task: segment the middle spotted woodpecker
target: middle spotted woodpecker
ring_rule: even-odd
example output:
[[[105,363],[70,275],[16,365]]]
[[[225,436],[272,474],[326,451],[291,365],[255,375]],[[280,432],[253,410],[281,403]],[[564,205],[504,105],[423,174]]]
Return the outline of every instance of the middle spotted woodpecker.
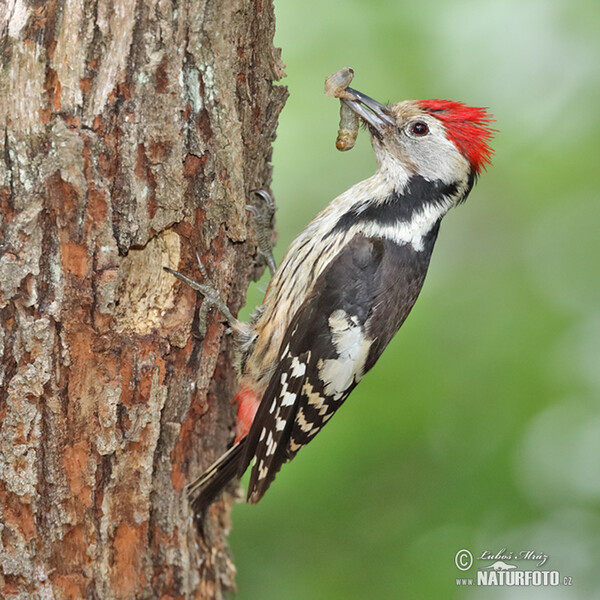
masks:
[[[465,200],[482,169],[490,162],[491,119],[485,110],[446,100],[405,101],[387,106],[349,87],[343,102],[355,112],[369,131],[378,166],[376,173],[333,200],[293,241],[269,284],[263,303],[252,323],[241,323],[233,318],[223,303],[214,303],[226,316],[239,343],[241,386],[237,396],[238,418],[235,444],[189,487],[196,510],[205,507],[231,479],[242,475],[253,461],[247,500],[253,504],[261,499],[281,467],[315,437],[381,355],[410,312],[423,285],[441,221],[448,210]],[[170,271],[208,296],[207,289],[175,271]]]

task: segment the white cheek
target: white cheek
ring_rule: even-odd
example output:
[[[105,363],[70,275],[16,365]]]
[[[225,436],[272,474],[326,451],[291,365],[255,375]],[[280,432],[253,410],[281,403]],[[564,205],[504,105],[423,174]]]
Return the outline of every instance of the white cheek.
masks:
[[[469,163],[461,154],[451,140],[447,139],[443,130],[436,128],[425,138],[409,138],[407,144],[408,153],[419,174],[429,181],[441,180],[444,184],[450,184],[466,178],[470,169]]]

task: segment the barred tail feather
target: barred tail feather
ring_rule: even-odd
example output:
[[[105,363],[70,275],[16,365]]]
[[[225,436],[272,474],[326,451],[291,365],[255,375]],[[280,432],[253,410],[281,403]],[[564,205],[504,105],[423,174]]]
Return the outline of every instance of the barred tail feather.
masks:
[[[187,486],[187,493],[195,513],[200,513],[210,505],[229,482],[236,477],[247,438],[244,437],[236,443],[228,450],[216,461],[198,478]]]

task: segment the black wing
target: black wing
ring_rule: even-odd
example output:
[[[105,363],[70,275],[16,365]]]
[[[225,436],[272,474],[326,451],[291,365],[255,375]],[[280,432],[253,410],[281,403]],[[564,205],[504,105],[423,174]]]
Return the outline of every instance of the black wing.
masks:
[[[284,462],[290,460],[300,448],[308,443],[332,416],[364,375],[374,364],[409,312],[421,288],[428,264],[430,252],[416,254],[409,246],[399,246],[386,240],[358,236],[352,239],[319,277],[311,293],[294,317],[282,344],[277,368],[270,381],[249,433],[238,473],[243,473],[254,458],[248,493],[249,502],[257,502],[265,492]]]

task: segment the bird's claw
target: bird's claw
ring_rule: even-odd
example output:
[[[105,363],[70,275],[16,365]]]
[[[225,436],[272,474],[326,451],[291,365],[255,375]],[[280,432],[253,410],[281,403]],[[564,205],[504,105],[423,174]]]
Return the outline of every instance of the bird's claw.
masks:
[[[259,254],[263,257],[269,269],[272,276],[276,269],[276,264],[273,256],[271,238],[271,230],[272,219],[276,209],[275,203],[271,195],[265,190],[251,190],[264,201],[262,206],[248,205],[245,207],[252,214],[256,232],[256,236]]]
[[[208,277],[206,269],[200,259],[198,253],[196,253],[199,269],[202,275],[203,282],[201,283],[190,278],[180,272],[165,266],[163,269],[189,285],[195,290],[201,293],[204,300],[198,312],[198,328],[202,337],[205,337],[207,326],[207,315],[211,308],[215,308],[224,316],[230,327],[235,325],[237,321],[222,298],[214,283]]]

